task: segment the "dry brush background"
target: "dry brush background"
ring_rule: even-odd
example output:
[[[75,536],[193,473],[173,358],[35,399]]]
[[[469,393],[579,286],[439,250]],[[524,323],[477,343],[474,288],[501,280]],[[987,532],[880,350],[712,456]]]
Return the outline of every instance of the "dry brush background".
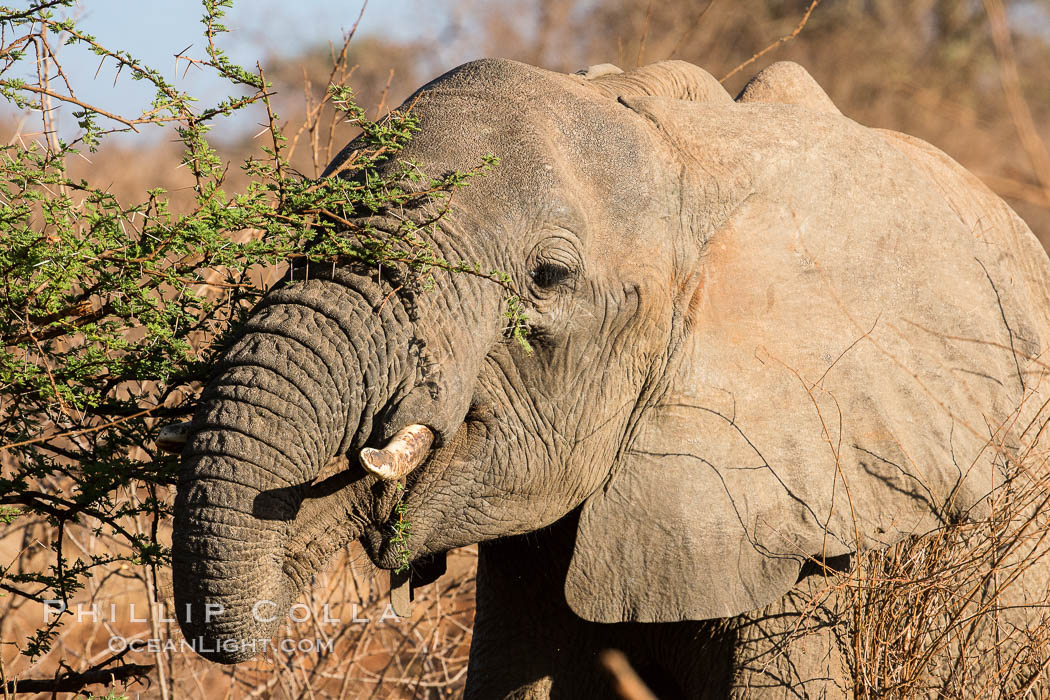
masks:
[[[439,37],[400,43],[381,36],[354,36],[333,79],[353,85],[362,104],[379,113],[396,105],[422,82],[470,57],[506,56],[563,72],[607,61],[625,68],[665,58],[685,59],[708,69],[734,94],[756,71],[776,60],[792,59],[805,65],[846,115],[868,125],[908,132],[935,144],[967,167],[1013,206],[1046,245],[1050,243],[1050,93],[1044,78],[1050,62],[1050,8],[1044,0],[825,0],[813,8],[811,0],[611,0],[603,3],[580,0],[463,0],[449,3],[450,28]],[[851,632],[838,648],[853,692],[860,697],[1018,697],[1050,695],[1050,626],[1042,609],[1027,610],[1029,625],[1014,626],[999,594],[1046,569],[1045,456],[1033,449],[1017,467],[1025,476],[991,521],[948,528],[881,553],[867,554],[846,574],[823,577],[808,590],[797,632],[801,638],[823,616],[844,615]],[[456,698],[462,691],[473,613],[474,551],[461,549],[450,556],[448,574],[422,593],[410,622],[383,622],[387,576],[376,573],[357,548],[349,548],[304,599],[314,613],[307,622],[288,625],[288,638],[331,642],[331,653],[269,652],[256,661],[234,667],[218,667],[185,652],[129,653],[128,662],[156,665],[142,680],[127,687],[128,696],[168,698]],[[0,661],[6,678],[46,678],[60,670],[59,660],[84,671],[112,654],[106,645],[112,635],[180,640],[182,634],[151,611],[145,622],[129,622],[127,603],[136,602],[141,617],[148,600],[171,598],[166,576],[125,566],[95,579],[80,599],[100,604],[102,615],[116,602],[118,620],[68,624],[54,651],[31,668],[16,646],[39,625],[42,609],[15,596],[0,597]],[[318,175],[332,155],[352,136],[321,101],[343,44],[336,36],[334,47],[322,46],[295,59],[263,62],[278,91],[277,104],[295,144],[294,164],[306,175]],[[148,187],[186,188],[176,146],[161,142],[143,146],[110,145],[73,168],[112,181],[113,193],[133,199]],[[52,527],[22,519],[0,530],[1,564],[29,568],[51,555]],[[87,523],[65,531],[66,547],[89,557],[115,545],[95,535]],[[228,145],[224,157],[237,164],[250,147],[250,134]],[[19,124],[0,124],[0,139],[15,140]],[[325,625],[324,605],[343,624]],[[733,70],[775,43],[775,47],[738,71]],[[761,662],[776,667],[777,652]],[[791,38],[811,8],[805,27]]]

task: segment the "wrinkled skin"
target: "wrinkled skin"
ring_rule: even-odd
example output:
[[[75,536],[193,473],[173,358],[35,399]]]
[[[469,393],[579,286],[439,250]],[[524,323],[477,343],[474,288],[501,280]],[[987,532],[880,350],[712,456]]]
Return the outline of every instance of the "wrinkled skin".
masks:
[[[499,59],[469,63],[426,85],[412,101],[423,128],[403,153],[433,173],[474,167],[489,152],[502,158],[494,172],[461,192],[431,242],[444,256],[507,272],[529,301],[532,355],[505,337],[501,287],[470,275],[439,276],[436,290],[409,297],[373,273],[323,265],[268,295],[205,389],[185,451],[174,529],[174,581],[178,610],[189,604],[198,614],[182,626],[188,637],[231,646],[205,655],[229,664],[252,656],[235,644],[275,633],[276,624],[254,620],[251,605],[268,599],[284,610],[338,547],[358,537],[378,567],[397,566],[390,523],[396,488],[361,470],[354,455],[414,423],[429,426],[438,437],[429,459],[407,478],[408,548],[416,560],[479,542],[478,605],[467,697],[597,697],[610,692],[594,658],[605,646],[621,647],[664,698],[823,692],[840,685],[827,649],[815,644],[781,650],[767,664],[747,661],[755,634],[746,621],[784,618],[815,565],[982,513],[998,478],[989,444],[1027,447],[1040,437],[1009,417],[1042,404],[1039,353],[1050,339],[1048,260],[1029,230],[1003,203],[945,155],[910,137],[866,128],[842,116],[804,70],[791,63],[766,68],[735,101],[705,71],[681,62],[660,63],[625,74],[606,66],[570,77]],[[350,458],[341,471],[321,470],[339,454]],[[223,605],[223,613],[205,624],[204,605]]]

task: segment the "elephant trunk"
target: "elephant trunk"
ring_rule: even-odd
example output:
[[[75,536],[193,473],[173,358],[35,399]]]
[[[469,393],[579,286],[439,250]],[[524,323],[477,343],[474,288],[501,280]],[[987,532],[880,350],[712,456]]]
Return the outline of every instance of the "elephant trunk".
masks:
[[[408,374],[407,362],[392,349],[404,345],[403,339],[391,339],[392,330],[408,326],[403,310],[393,303],[377,314],[369,296],[336,279],[312,280],[273,291],[253,312],[242,338],[226,353],[216,376],[205,390],[186,443],[175,508],[173,532],[173,576],[177,616],[184,633],[201,654],[214,661],[233,663],[251,658],[263,649],[311,572],[302,570],[322,556],[303,540],[321,535],[321,549],[332,550],[359,534],[369,515],[345,493],[354,491],[346,474],[314,483],[328,459],[363,445],[369,438],[374,418]],[[338,503],[313,500],[333,480],[340,481]]]

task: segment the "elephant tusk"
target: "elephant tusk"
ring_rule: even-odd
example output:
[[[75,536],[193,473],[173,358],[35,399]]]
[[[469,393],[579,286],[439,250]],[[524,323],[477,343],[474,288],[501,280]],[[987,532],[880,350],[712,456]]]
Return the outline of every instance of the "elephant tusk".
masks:
[[[191,422],[184,422],[182,423],[168,425],[160,429],[155,439],[155,443],[159,449],[165,452],[177,454],[181,452],[188,438]]]
[[[387,481],[399,480],[419,466],[423,462],[434,439],[432,431],[424,425],[413,424],[398,432],[383,449],[363,448],[360,453],[360,462],[366,470]]]

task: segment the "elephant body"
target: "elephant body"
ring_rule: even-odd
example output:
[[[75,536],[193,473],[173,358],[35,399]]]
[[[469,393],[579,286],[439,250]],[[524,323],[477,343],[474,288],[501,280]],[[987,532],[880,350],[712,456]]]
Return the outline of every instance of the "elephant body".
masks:
[[[573,519],[542,534],[482,545],[479,552],[477,613],[470,659],[471,678],[466,698],[587,698],[616,697],[608,677],[600,671],[599,656],[606,649],[620,649],[657,698],[762,698],[799,697],[828,698],[847,697],[849,684],[845,654],[848,635],[837,614],[836,601],[824,599],[822,583],[810,576],[788,595],[752,615],[730,619],[663,623],[595,623],[581,619],[566,604],[563,593],[565,572],[572,552]]]
[[[267,599],[287,607],[337,547],[358,538],[376,565],[394,570],[407,552],[415,562],[431,561],[451,548],[480,542],[477,613],[466,697],[600,697],[612,691],[595,659],[603,647],[621,648],[661,697],[836,697],[873,686],[858,675],[857,587],[838,571],[850,558],[963,524],[1040,517],[1041,441],[1046,420],[1043,353],[1050,343],[1050,264],[1032,233],[1002,201],[947,156],[916,138],[863,126],[843,116],[801,66],[781,62],[761,71],[735,100],[707,72],[673,60],[624,72],[607,65],[571,77],[500,59],[468,63],[429,83],[408,101],[422,128],[400,155],[434,174],[471,168],[493,153],[501,164],[457,195],[453,211],[421,234],[444,258],[505,272],[529,312],[531,354],[506,335],[502,287],[475,275],[437,273],[434,291],[413,293],[362,265],[319,266],[267,295],[203,392],[183,454],[173,542],[175,594],[179,608],[221,604],[224,617],[180,621],[189,638],[234,642],[275,632],[250,614],[252,600]],[[434,445],[399,483],[360,468],[354,455],[404,434],[405,426],[424,426]],[[1034,570],[1007,585],[1018,630],[1042,619],[1017,612],[1046,592],[1046,578]],[[378,231],[396,228],[399,215],[427,221],[426,210],[365,216]],[[992,568],[1035,556],[1027,548],[991,549]],[[329,475],[321,466],[340,454],[351,457],[345,469]],[[211,657],[230,664],[248,655],[222,650]],[[397,544],[394,512],[412,527]],[[329,171],[354,152],[352,142]]]

